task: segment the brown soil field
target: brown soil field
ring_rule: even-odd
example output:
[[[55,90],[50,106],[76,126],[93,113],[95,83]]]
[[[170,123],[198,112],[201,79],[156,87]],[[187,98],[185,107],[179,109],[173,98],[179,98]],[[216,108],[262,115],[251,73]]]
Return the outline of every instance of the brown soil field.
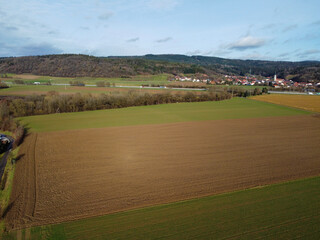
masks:
[[[171,202],[242,189],[320,174],[320,119],[309,115],[289,117],[275,117],[252,119],[223,120],[153,125],[118,127],[77,130],[32,134],[27,137],[20,150],[21,158],[17,163],[12,194],[12,202],[6,220],[8,229],[15,229],[29,226],[53,223],[106,214],[151,205]]]
[[[13,77],[16,78],[30,80],[35,80],[41,78],[41,76],[34,75],[30,74],[17,74]]]
[[[250,97],[252,99],[262,101],[293,107],[302,109],[315,112],[320,112],[320,96],[304,95],[297,95],[277,94],[270,94],[268,95],[262,95]]]

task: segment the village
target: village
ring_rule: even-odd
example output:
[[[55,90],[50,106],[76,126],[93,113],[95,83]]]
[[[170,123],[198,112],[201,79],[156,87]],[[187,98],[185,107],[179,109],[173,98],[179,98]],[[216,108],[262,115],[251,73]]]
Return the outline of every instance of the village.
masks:
[[[226,75],[222,78],[210,78],[205,73],[200,76],[176,76],[171,80],[178,81],[187,82],[204,83],[214,85],[226,85],[249,86],[266,86],[281,90],[296,90],[310,92],[320,92],[320,82],[317,83],[313,82],[296,82],[292,80],[288,80],[276,77],[278,76],[274,74],[274,77],[260,77],[262,76],[257,77],[253,75],[245,76],[230,75]]]

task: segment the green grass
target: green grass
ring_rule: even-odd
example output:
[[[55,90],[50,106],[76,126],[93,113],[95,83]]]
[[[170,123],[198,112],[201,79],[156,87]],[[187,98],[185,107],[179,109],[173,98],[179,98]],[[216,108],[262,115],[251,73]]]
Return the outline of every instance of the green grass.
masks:
[[[12,191],[13,177],[14,177],[15,165],[11,163],[11,160],[17,156],[19,151],[19,148],[17,148],[10,153],[7,160],[7,164],[4,173],[7,172],[7,177],[5,185],[5,187],[2,191],[0,188],[0,203],[1,209],[0,214],[3,214],[4,209],[6,209],[9,203],[10,197]],[[0,240],[5,228],[5,224],[4,219],[1,219],[0,217]],[[1,154],[0,157],[1,160],[4,154]]]
[[[174,89],[152,88],[132,88],[128,87],[124,88],[118,87],[113,87],[109,88],[105,87],[99,87],[97,90],[97,87],[83,86],[85,87],[76,87],[76,88],[68,86],[44,85],[12,85],[8,88],[2,89],[0,91],[0,95],[14,95],[21,96],[30,95],[36,93],[45,94],[50,91],[55,91],[61,93],[86,93],[97,94],[113,92],[127,91],[131,90],[141,92],[147,92],[151,90],[149,89],[157,90],[160,92],[166,91],[170,92],[171,91],[180,91],[184,92],[188,90],[182,89],[178,89],[172,90]],[[192,91],[197,91],[196,89]]]
[[[163,85],[168,83],[167,77],[170,75],[166,74],[160,74],[158,75],[140,75],[134,76],[130,78],[107,78],[85,77],[79,77],[75,78],[67,77],[61,77],[43,76],[39,76],[38,75],[36,79],[22,79],[27,83],[39,82],[44,83],[50,82],[53,83],[69,83],[70,81],[77,80],[85,82],[87,84],[95,84],[96,82],[103,81],[110,82],[111,84],[114,83],[117,85],[139,86],[142,84],[158,84]],[[16,74],[7,74],[10,78],[5,81],[11,81],[22,78],[17,77]]]
[[[46,92],[51,91],[56,91],[62,93],[66,92],[67,93],[78,93],[76,92],[83,93],[104,93],[108,92],[108,88],[99,88],[99,90],[97,90],[91,87],[81,87],[77,89],[73,89],[73,88],[69,86],[65,87],[66,86],[44,85],[12,85],[14,86],[10,86],[10,88],[2,89],[0,90],[0,94],[4,95],[14,93],[14,95],[30,95],[23,92],[43,92],[43,94],[46,94]]]
[[[66,113],[27,117],[19,118],[32,129],[30,130],[39,132],[48,131],[54,131],[74,129],[110,127],[132,125],[157,124],[179,122],[229,119],[252,118],[275,116],[288,116],[306,114],[310,114],[309,112],[268,103],[239,98],[234,98],[230,100],[215,102],[186,103],[168,104],[117,109],[104,110],[73,113]]]
[[[72,240],[93,239],[170,239],[224,239],[228,238],[239,239],[320,239],[320,177],[306,179],[224,194],[145,208],[85,219],[69,222],[32,228],[28,229],[33,240],[42,239],[68,239]],[[17,232],[11,231],[4,239],[16,239]]]

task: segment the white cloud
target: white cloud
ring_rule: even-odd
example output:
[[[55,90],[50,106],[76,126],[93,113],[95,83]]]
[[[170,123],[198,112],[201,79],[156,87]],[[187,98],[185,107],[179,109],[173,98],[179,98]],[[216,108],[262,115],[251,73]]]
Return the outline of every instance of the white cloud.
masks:
[[[140,38],[138,37],[134,38],[132,38],[127,40],[126,42],[136,42],[140,40]]]
[[[193,50],[195,51],[190,51],[185,54],[187,55],[191,55],[189,56],[196,55],[200,55],[201,53],[201,51],[199,50]]]
[[[153,9],[158,10],[164,10],[168,11],[169,10],[173,10],[179,3],[179,1],[177,0],[147,0],[147,6]]]
[[[165,38],[156,40],[157,43],[164,43],[172,40],[172,37],[169,37]]]
[[[294,24],[290,25],[286,27],[281,31],[284,33],[295,29],[299,26],[297,24]]]
[[[104,13],[98,16],[100,17],[97,17],[101,20],[108,20],[115,14],[112,12],[107,12],[105,13]]]
[[[248,49],[258,48],[264,45],[265,45],[266,41],[263,39],[250,36],[247,36],[240,39],[239,40],[228,45],[227,46],[228,49],[238,50],[242,51]]]
[[[311,50],[306,50],[302,52],[296,54],[296,56],[298,56],[300,58],[307,59],[314,56],[315,55],[320,55],[320,50],[318,49],[309,49]]]
[[[253,52],[255,53],[251,53],[240,57],[240,59],[247,60],[275,60],[275,59],[269,56],[263,55],[257,52]]]

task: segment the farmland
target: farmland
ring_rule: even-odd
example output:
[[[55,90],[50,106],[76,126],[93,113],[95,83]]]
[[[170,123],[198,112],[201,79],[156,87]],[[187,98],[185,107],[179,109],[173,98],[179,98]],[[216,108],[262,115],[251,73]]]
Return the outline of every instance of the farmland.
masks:
[[[272,185],[264,187],[213,196],[144,208],[118,213],[63,223],[30,228],[11,232],[3,238],[6,240],[13,239],[39,240],[48,239],[63,240],[67,239],[74,240],[116,239],[120,240],[135,239],[225,239],[295,239],[319,239],[319,228],[320,220],[317,211],[320,207],[319,195],[320,183],[320,178],[316,177],[291,182]]]
[[[308,115],[307,116],[206,121],[199,124],[194,122],[141,126],[132,126],[97,129],[32,134],[25,140],[30,146],[19,154],[25,154],[21,159],[26,165],[21,170],[17,164],[17,180],[21,178],[19,186],[23,189],[13,191],[13,197],[20,209],[11,208],[14,215],[8,214],[8,221],[14,229],[31,225],[52,223],[116,212],[134,208],[181,200],[263,185],[281,181],[320,174],[320,163],[318,159],[320,152],[318,147],[320,132],[319,119]],[[305,123],[300,128],[296,127],[299,122]],[[32,181],[25,181],[23,176],[33,179]],[[268,152],[263,151],[264,147],[274,151]],[[35,185],[29,183],[35,181]]]
[[[87,84],[95,84],[102,81],[108,82],[111,84],[130,86],[145,84],[157,84],[162,85],[168,83],[167,77],[172,75],[167,74],[151,75],[141,75],[133,76],[129,78],[114,78],[80,77],[75,78],[69,77],[63,77],[41,76],[29,74],[7,74],[9,78],[2,78],[2,80],[10,82],[16,80],[23,80],[27,84],[32,84],[35,82],[45,83],[58,84],[67,84],[71,81],[81,81]]]
[[[314,228],[319,222],[319,215],[311,210],[319,207],[319,177],[310,179],[262,187],[271,184],[320,175],[319,149],[320,119],[310,112],[268,103],[238,98],[219,102],[184,103],[73,113],[57,114],[20,118],[22,122],[28,125],[30,132],[20,149],[20,159],[16,166],[11,208],[6,217],[7,229],[12,229],[5,239],[36,239],[88,239],[106,238],[117,239],[165,238],[172,239],[190,238],[205,239],[209,236],[244,238],[278,235],[287,238],[302,230],[312,236],[319,234]]]
[[[255,100],[284,105],[286,106],[298,108],[310,111],[316,112],[320,112],[320,96],[301,95],[297,95],[277,94],[269,94],[271,95],[255,96],[251,97],[251,99],[255,99]]]
[[[252,118],[279,116],[290,116],[311,114],[310,112],[287,108],[287,107],[239,98],[235,98],[227,101],[192,103],[182,103],[158,105],[154,106],[133,107],[122,109],[103,110],[86,112],[70,113],[56,114],[19,118],[33,131],[56,131],[73,129],[96,128],[133,125],[158,124],[180,122],[214,120]]]
[[[47,85],[14,85],[9,88],[1,89],[0,94],[3,95],[7,95],[26,96],[35,94],[38,95],[46,94],[51,91],[55,91],[61,94],[73,94],[77,93],[88,94],[93,94],[95,95],[104,93],[106,94],[112,92],[120,92],[118,93],[133,91],[145,93],[165,93],[169,92],[173,94],[179,92],[183,93],[187,91],[180,89],[172,89],[150,88],[140,88],[118,87],[90,87],[68,86],[61,86],[51,85],[53,86]],[[193,91],[194,93],[199,92],[197,91]]]

